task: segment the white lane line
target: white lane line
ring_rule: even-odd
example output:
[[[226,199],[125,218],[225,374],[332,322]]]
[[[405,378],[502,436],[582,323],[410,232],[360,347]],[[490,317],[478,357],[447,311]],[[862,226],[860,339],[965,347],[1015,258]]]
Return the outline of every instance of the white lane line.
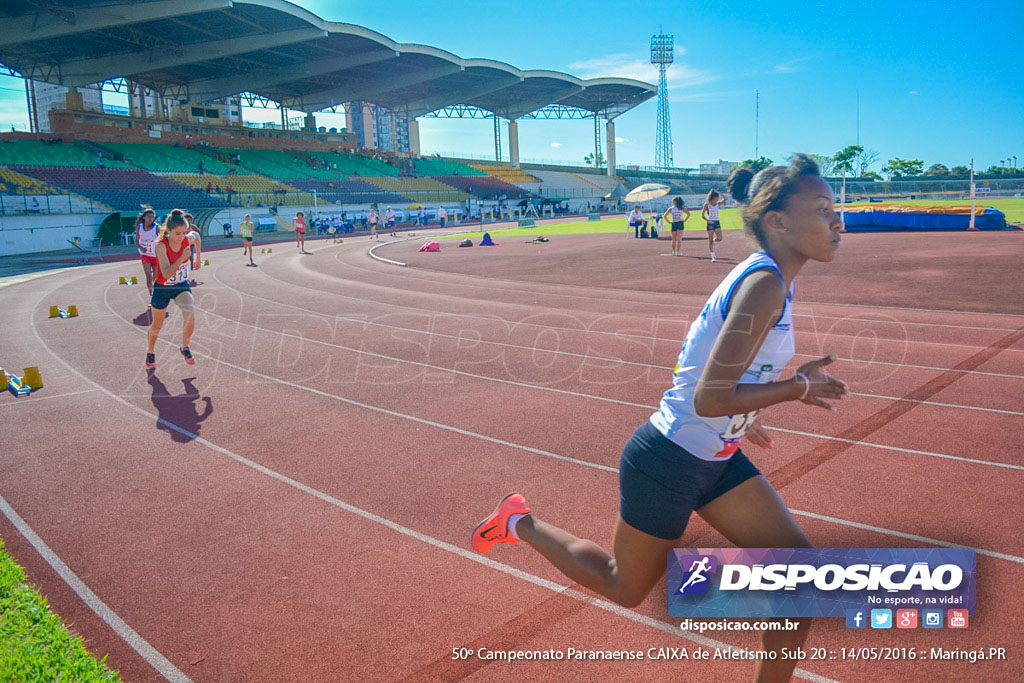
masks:
[[[485,285],[440,282],[431,278],[414,277],[406,274],[396,275],[387,274],[388,280],[398,277],[445,286],[465,287],[475,291],[484,290],[507,292],[511,291],[534,296],[559,297],[618,303],[629,305],[666,307],[674,310],[683,309],[701,310],[705,304],[666,303],[644,300],[614,299],[527,289],[510,290],[503,287],[493,287]],[[883,320],[793,312],[794,317],[833,320],[846,320],[878,323],[963,329],[986,331],[1017,331],[1017,328],[1006,328],[960,325],[944,323],[916,322],[896,320]],[[381,273],[350,263],[343,263],[344,268],[353,269],[381,277]],[[451,275],[456,278],[471,277],[493,282],[494,278],[482,278],[473,274],[451,273],[444,271],[429,271]],[[380,287],[407,294],[422,293],[385,284]],[[807,302],[797,302],[797,309],[813,305],[829,306],[834,304]],[[377,288],[379,286],[356,280],[350,280],[366,286]],[[372,254],[375,258],[403,266],[407,264],[380,258]],[[502,281],[517,284],[526,284],[521,281],[511,280]],[[633,290],[609,290],[618,293],[625,293]],[[336,253],[335,262],[341,263]],[[998,316],[1002,314],[978,314]],[[580,285],[567,285],[575,288]],[[874,306],[862,306],[867,309]],[[337,279],[345,279],[331,275]],[[692,294],[694,298],[699,294]]]
[[[305,312],[317,317],[329,320],[351,322],[358,325],[379,327],[429,336],[452,339],[459,341],[468,341],[466,337],[422,330],[338,315],[333,315],[287,303],[277,301],[244,291],[238,290],[223,282],[214,271],[214,279],[222,286],[236,292],[241,296],[256,299],[275,305]],[[475,343],[523,350],[535,353],[546,353],[607,362],[613,364],[630,365],[668,371],[673,366],[667,366],[571,352],[518,345],[509,343],[481,339],[468,340]],[[924,401],[864,393],[851,392],[853,395],[894,400],[906,400],[923,404],[1024,416],[1024,412],[1013,411],[973,406]],[[989,374],[983,372],[967,371],[892,363],[896,366],[959,372],[963,374]],[[837,358],[841,361],[876,364],[881,362]],[[818,358],[820,356],[805,354],[794,354],[798,356]],[[999,376],[1024,378],[1024,375],[996,375]]]
[[[928,537],[896,531],[875,526],[851,521],[811,512],[803,511],[789,508],[794,514],[822,521],[839,524],[868,531],[890,535],[918,542],[953,548],[969,547],[964,545],[939,540]],[[1024,564],[1024,558],[1000,552],[970,548],[979,554],[1020,564]]]
[[[651,405],[532,384],[466,372],[357,349],[288,333],[265,329],[204,310],[204,313],[259,332],[295,339],[350,352],[412,365],[486,381],[566,395],[603,402],[650,410],[657,410],[658,406]],[[838,437],[767,426],[767,429],[814,438],[843,442],[868,447],[900,452],[906,452],[982,465],[1015,469],[1024,471],[1024,466],[1020,466],[996,461],[988,461],[891,446],[869,442],[851,440]],[[242,368],[219,359],[214,359],[221,363],[263,377],[260,373]],[[126,324],[130,324],[110,306],[105,294],[104,299],[108,308]],[[142,329],[136,330],[145,333]]]
[[[569,587],[489,559],[483,556],[407,527],[391,520],[353,505],[246,458],[178,426],[123,399],[87,377],[67,363],[50,348],[38,333],[33,322],[33,331],[39,341],[54,358],[111,398],[132,410],[151,419],[247,467],[347,512],[439,549],[554,592],[568,596],[624,618],[707,647],[743,653],[750,651],[695,633],[683,630],[670,624],[636,612],[603,599],[590,596]],[[833,680],[798,668],[795,673],[801,678],[821,683]],[[159,670],[172,681],[189,681],[167,661],[171,675]],[[150,647],[154,655],[163,659],[161,655]],[[402,415],[391,411],[381,411],[398,416]],[[171,678],[175,671],[182,678]],[[461,430],[455,430],[468,435],[474,434]],[[124,624],[131,634],[138,635]],[[52,556],[59,563],[59,558]]]
[[[187,683],[191,680],[134,630],[95,594],[75,572],[71,570],[4,498],[0,495],[0,510],[20,533],[49,565],[90,609],[158,672],[168,680],[177,683]]]
[[[935,309],[911,307],[890,306],[871,304],[833,303],[804,301],[803,304],[814,305],[851,307],[884,309],[947,314],[962,314],[984,316],[991,317],[996,316],[1024,318],[1024,314],[1008,313],[1000,313],[969,311],[961,311],[945,309]]]
[[[275,282],[307,292],[311,291],[330,296],[335,299],[347,299],[364,304],[412,311],[421,315],[442,315],[448,317],[499,322],[514,326],[538,327],[544,330],[555,330],[659,341],[681,344],[684,340],[671,338],[663,338],[617,332],[610,332],[585,328],[568,328],[525,322],[517,322],[494,316],[454,313],[440,313],[435,310],[356,297],[300,285],[273,276],[265,272],[264,276]],[[952,348],[985,349],[989,347],[983,345],[946,343],[942,342],[886,338],[881,341],[917,345],[922,344]],[[330,276],[319,271],[307,271],[312,274],[335,281],[361,283],[355,280],[346,280]],[[830,338],[859,340],[864,338],[857,335],[824,334]],[[628,313],[600,314],[594,313],[598,319],[612,317],[637,317]],[[819,331],[796,329],[795,335],[810,335],[816,338],[823,336]],[[1024,353],[1024,349],[1009,348],[1005,351]],[[883,365],[907,365],[900,363],[876,362]],[[819,357],[823,354],[797,354],[808,357]],[[565,309],[544,307],[563,314]],[[662,318],[651,318],[649,322],[656,323]],[[862,363],[877,364],[873,361],[856,361]],[[528,304],[507,304],[522,307]],[[235,290],[221,281],[221,284],[235,291]],[[929,369],[925,366],[909,366]],[[1014,378],[1018,375],[1006,375]]]
[[[1010,410],[958,404],[930,401],[889,396],[855,392],[850,392],[850,395],[896,401],[907,401],[924,405],[928,405],[940,407],[946,407],[958,409],[979,411],[1016,416],[1024,416],[1024,412]]]
[[[361,408],[496,444],[598,470],[618,474],[618,468],[578,459],[485,435],[431,420],[375,406],[334,394],[267,375],[254,370],[241,367],[217,358],[209,357],[212,361],[254,376]],[[1014,556],[976,548],[971,548],[980,554],[984,554],[1003,559]],[[877,527],[880,533],[885,533],[902,538],[907,536],[902,532],[888,530]],[[106,390],[74,369],[73,370],[91,384],[109,394]],[[836,523],[857,526],[859,523],[832,518]],[[933,454],[923,451],[915,451],[916,454],[953,458],[939,454]],[[142,410],[116,396],[114,397],[137,410]],[[122,322],[133,329],[136,327],[122,317]],[[159,339],[162,344],[174,347],[174,343]],[[886,450],[905,450],[884,446],[879,446]],[[948,541],[935,541],[939,545],[949,545]],[[995,464],[999,466],[1007,466],[1001,463],[987,463],[977,461],[982,464]],[[875,446],[864,442],[854,442],[859,445]],[[42,345],[46,345],[32,326]],[[110,304],[105,300],[106,305],[116,314]],[[140,334],[145,334],[145,330],[137,330]],[[792,432],[801,435],[810,435],[800,432]],[[67,366],[61,358],[57,357],[59,361]],[[913,537],[926,540],[928,537]],[[1011,464],[1009,468],[1018,468]],[[1023,564],[1024,558],[1018,558]],[[821,437],[828,439],[834,437]]]
[[[493,323],[501,323],[513,327],[519,326],[538,327],[542,330],[570,331],[575,333],[609,335],[619,338],[639,339],[644,341],[665,342],[680,344],[685,340],[679,339],[654,337],[626,333],[542,325],[535,323],[509,321],[498,317],[489,317],[464,314],[444,313],[394,304],[380,304],[386,306],[415,310],[419,315],[466,318]],[[266,298],[237,289],[221,281],[214,271],[214,279],[222,286],[240,295],[261,300],[281,306],[303,311],[322,318],[353,321],[360,324],[386,327],[418,333],[467,340],[463,337],[394,326],[341,316],[333,316],[321,312]],[[968,371],[942,367],[838,357],[838,361],[850,362],[859,366],[870,365],[879,365],[927,370],[958,372],[962,374],[1024,379],[1024,375],[1020,375],[973,370]],[[298,285],[267,275],[268,279],[301,289],[305,289]],[[822,354],[795,353],[796,357],[820,358]],[[567,352],[552,351],[527,347],[517,347],[550,353],[559,353],[574,355]],[[478,343],[512,346],[504,343],[481,340],[471,340]],[[609,359],[612,362],[642,366],[647,364]],[[968,345],[945,345],[976,349],[983,349],[988,347]],[[606,360],[600,356],[581,356],[598,360]],[[1006,349],[1005,351],[1024,352],[1024,349]],[[812,332],[798,332],[802,334],[816,334]]]
[[[807,437],[823,439],[880,449],[895,452],[906,453],[970,463],[1014,470],[1024,471],[1024,466],[995,461],[987,461],[926,451],[853,440],[840,437],[823,435],[777,427],[765,426],[769,430]]]
[[[32,398],[31,393],[28,398],[21,398],[15,401],[0,403],[0,408],[7,407],[33,404],[37,402],[94,392],[95,389],[84,390],[53,395],[44,395],[40,397]]]

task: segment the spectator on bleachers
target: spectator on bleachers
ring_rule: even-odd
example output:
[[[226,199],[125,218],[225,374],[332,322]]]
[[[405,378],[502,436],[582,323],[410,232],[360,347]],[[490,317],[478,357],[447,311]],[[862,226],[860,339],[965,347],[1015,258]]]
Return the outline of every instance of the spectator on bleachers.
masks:
[[[36,197],[33,197],[30,203],[30,213],[41,213],[40,205]]]

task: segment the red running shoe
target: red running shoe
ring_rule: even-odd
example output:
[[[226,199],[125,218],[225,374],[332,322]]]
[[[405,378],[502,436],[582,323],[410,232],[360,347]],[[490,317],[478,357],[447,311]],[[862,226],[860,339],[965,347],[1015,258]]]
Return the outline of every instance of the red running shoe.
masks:
[[[155,360],[155,354],[147,352],[146,356],[145,367],[148,369],[155,369],[156,365]]]
[[[510,515],[530,513],[530,509],[522,495],[517,493],[512,493],[505,497],[499,504],[494,512],[477,525],[472,535],[472,546],[475,551],[482,554],[488,552],[492,546],[498,543],[505,543],[511,545],[517,544],[521,541],[513,536],[508,528]]]
[[[179,349],[185,360],[188,365],[194,365],[195,361],[189,348],[189,347],[181,346]]]

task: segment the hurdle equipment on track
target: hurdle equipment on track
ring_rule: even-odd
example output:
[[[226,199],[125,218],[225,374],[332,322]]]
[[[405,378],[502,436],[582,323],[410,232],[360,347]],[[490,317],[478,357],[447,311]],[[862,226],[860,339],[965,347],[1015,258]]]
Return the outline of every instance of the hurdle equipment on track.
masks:
[[[76,305],[70,305],[65,308],[57,306],[49,306],[49,318],[63,318],[78,317],[79,313]]]
[[[119,284],[124,285],[134,285],[138,283],[137,278],[133,276],[129,277],[121,276],[119,279]]]
[[[25,368],[21,377],[7,372],[1,367],[0,370],[6,389],[16,396],[26,396],[35,390],[43,387],[41,376],[38,367],[33,366]]]

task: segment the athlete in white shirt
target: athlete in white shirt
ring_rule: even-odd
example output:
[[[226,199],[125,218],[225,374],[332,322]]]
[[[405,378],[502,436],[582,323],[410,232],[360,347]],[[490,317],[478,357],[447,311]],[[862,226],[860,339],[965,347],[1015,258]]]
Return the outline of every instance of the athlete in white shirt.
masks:
[[[806,155],[796,154],[788,167],[770,167],[754,175],[750,169],[737,169],[728,181],[733,197],[741,203],[745,229],[756,239],[762,249],[734,268],[712,294],[684,342],[672,381],[657,411],[635,431],[623,451],[620,464],[620,510],[615,529],[613,556],[598,545],[536,518],[520,493],[509,494],[473,532],[472,547],[483,554],[497,543],[516,544],[524,540],[572,580],[621,605],[631,607],[640,604],[665,573],[667,552],[677,546],[694,511],[719,533],[739,547],[809,547],[809,542],[776,492],[738,447],[742,437],[763,448],[772,448],[772,439],[758,421],[758,413],[773,405],[793,401],[835,410],[826,399],[843,399],[847,385],[823,372],[836,358],[832,355],[803,364],[792,377],[780,379],[781,368],[794,356],[791,306],[795,277],[807,261],[830,262],[839,245],[841,222],[834,210],[834,192],[820,177],[817,164]],[[794,631],[767,630],[761,635],[765,652],[802,647],[810,625],[805,618]],[[781,658],[757,661],[756,680],[788,680],[797,662]]]
[[[682,235],[684,228],[685,221],[690,218],[690,211],[685,207],[685,203],[682,197],[677,196],[673,200],[672,206],[663,214],[663,219],[669,221],[671,226],[672,248],[672,254],[675,256],[682,256]]]
[[[702,216],[705,220],[707,224],[707,232],[709,240],[709,247],[712,262],[717,261],[715,252],[714,243],[722,241],[722,232],[720,222],[720,207],[727,202],[726,198],[715,190],[711,189],[708,194],[702,210]]]
[[[156,241],[160,237],[159,227],[155,222],[156,215],[154,210],[147,205],[137,219],[135,227],[136,231],[136,244],[144,271],[148,292],[152,295],[155,277],[155,271],[158,266],[155,250]]]

